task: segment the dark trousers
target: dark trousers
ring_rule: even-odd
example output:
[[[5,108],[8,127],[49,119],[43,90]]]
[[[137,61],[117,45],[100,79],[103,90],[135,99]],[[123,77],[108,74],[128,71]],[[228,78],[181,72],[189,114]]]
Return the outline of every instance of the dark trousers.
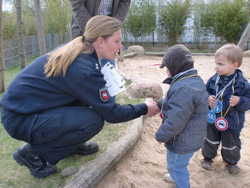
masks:
[[[93,109],[85,107],[79,106],[65,106],[25,116],[22,116],[14,113],[7,110],[3,109],[2,114],[2,122],[6,130],[13,138],[27,142],[31,144],[33,150],[42,158],[51,164],[55,164],[62,159],[70,155],[85,142],[89,140],[97,134],[103,127],[104,121]]]
[[[217,130],[214,125],[210,124],[208,124],[207,129],[207,134],[205,140],[204,145],[202,149],[202,154],[205,158],[212,159],[217,155],[217,151],[221,141],[222,144],[221,153],[221,154],[224,161],[229,164],[237,164],[240,159],[240,153],[241,145],[240,136],[240,132],[225,132]]]

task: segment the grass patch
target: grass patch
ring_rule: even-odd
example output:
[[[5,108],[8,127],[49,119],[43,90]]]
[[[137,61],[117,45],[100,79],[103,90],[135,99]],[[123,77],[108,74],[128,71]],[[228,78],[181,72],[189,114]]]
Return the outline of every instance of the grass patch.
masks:
[[[17,65],[9,69],[5,70],[4,69],[4,74],[5,88],[7,88],[11,82],[20,71],[20,66],[17,66]],[[2,98],[3,92],[1,93],[0,91],[0,99]]]
[[[57,165],[58,169],[58,173],[50,176],[44,179],[35,178],[31,176],[29,171],[26,167],[22,167],[14,161],[12,156],[13,152],[25,144],[26,143],[21,141],[13,139],[9,136],[2,125],[0,123],[0,141],[1,145],[0,156],[0,162],[1,166],[0,171],[0,188],[30,188],[37,187],[52,188],[50,187],[56,188],[63,187],[71,176],[67,177],[62,177],[61,172],[64,168],[71,166],[75,166],[79,167],[84,165],[88,163],[94,159],[109,147],[113,143],[123,136],[129,126],[129,122],[120,123],[114,124],[105,123],[103,130],[91,140],[99,143],[100,149],[97,153],[92,155],[83,157],[78,155],[73,155],[60,161]],[[141,103],[145,99],[134,99],[130,97],[124,92],[116,96],[117,103],[122,104],[136,104]],[[7,88],[10,83],[18,73],[20,70],[20,66],[16,66],[4,71],[5,77],[5,87]],[[126,80],[126,88],[131,83]],[[2,97],[3,93],[0,93],[0,98]]]
[[[3,126],[0,126],[0,140],[1,144],[0,157],[0,162],[1,166],[0,171],[0,187],[3,188],[11,187],[14,188],[19,188],[23,187],[27,188],[40,187],[51,187],[55,188],[64,186],[70,177],[61,177],[61,171],[65,168],[71,166],[75,166],[79,167],[84,165],[94,159],[104,151],[114,142],[118,140],[124,134],[127,129],[129,122],[113,124],[106,123],[102,131],[90,141],[97,141],[101,149],[97,153],[92,155],[83,157],[78,155],[73,155],[60,161],[57,165],[59,170],[57,174],[48,177],[44,179],[35,178],[31,176],[29,171],[26,167],[22,167],[15,162],[12,157],[13,152],[26,143],[16,140],[10,137],[4,129]]]

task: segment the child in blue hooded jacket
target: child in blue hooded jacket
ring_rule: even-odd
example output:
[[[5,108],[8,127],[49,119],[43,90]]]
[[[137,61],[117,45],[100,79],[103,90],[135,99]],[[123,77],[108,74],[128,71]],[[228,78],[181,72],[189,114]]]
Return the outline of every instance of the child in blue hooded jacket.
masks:
[[[242,63],[243,55],[242,50],[237,46],[233,44],[226,44],[217,50],[215,54],[215,66],[216,74],[209,79],[206,86],[209,96],[209,106],[210,106],[207,130],[207,135],[202,150],[202,154],[204,158],[202,162],[202,167],[207,170],[212,170],[212,160],[217,154],[218,147],[222,142],[221,154],[223,159],[226,163],[230,174],[237,174],[241,171],[237,164],[240,159],[240,152],[241,146],[240,133],[244,125],[245,113],[250,107],[250,84],[244,77],[242,71],[238,69]]]
[[[204,82],[203,81],[194,68],[194,60],[193,60],[189,50],[183,45],[175,45],[169,48],[166,52],[162,62],[161,68],[167,66],[167,73],[169,77],[162,83],[170,84],[170,87],[165,98],[158,101],[158,105],[161,110],[161,114],[163,119],[162,123],[159,129],[156,133],[156,140],[159,142],[164,142],[167,149],[167,168],[168,172],[165,176],[166,182],[175,182],[177,188],[190,188],[188,165],[193,154],[201,148],[205,137],[206,132],[208,107],[208,98]]]

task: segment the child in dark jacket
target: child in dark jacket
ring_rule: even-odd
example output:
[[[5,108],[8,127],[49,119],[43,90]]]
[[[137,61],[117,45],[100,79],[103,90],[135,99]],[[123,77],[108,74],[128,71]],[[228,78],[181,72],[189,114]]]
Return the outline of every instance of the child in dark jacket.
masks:
[[[175,182],[177,188],[186,188],[190,187],[188,166],[189,162],[195,151],[198,151],[202,146],[206,133],[208,106],[208,98],[205,85],[200,76],[197,75],[197,70],[193,69],[194,60],[193,60],[189,50],[183,45],[174,45],[167,50],[162,62],[161,68],[167,67],[167,73],[169,77],[162,83],[170,84],[170,87],[165,98],[158,101],[158,105],[161,110],[161,115],[163,119],[162,123],[159,129],[156,133],[156,140],[159,142],[164,142],[167,149],[167,168],[168,172],[165,176],[166,182]]]
[[[240,133],[243,127],[245,118],[245,113],[250,107],[250,84],[244,77],[242,72],[238,68],[242,63],[243,54],[241,49],[237,46],[233,44],[226,44],[216,51],[215,56],[215,69],[217,73],[209,79],[206,85],[207,91],[209,95],[209,103],[210,109],[208,115],[207,135],[202,150],[202,154],[204,158],[202,162],[202,167],[207,170],[212,170],[212,160],[217,154],[218,147],[222,142],[221,154],[223,159],[226,163],[230,174],[238,174],[241,170],[237,165],[240,159],[240,150],[241,148]]]

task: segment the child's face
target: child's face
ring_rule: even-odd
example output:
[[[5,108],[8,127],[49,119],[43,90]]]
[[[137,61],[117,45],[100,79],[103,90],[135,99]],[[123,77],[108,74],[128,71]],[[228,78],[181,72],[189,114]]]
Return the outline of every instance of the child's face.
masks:
[[[215,58],[215,69],[218,74],[222,76],[229,76],[235,73],[235,71],[238,67],[238,62],[234,62],[234,63],[228,60],[226,56],[221,55]]]

